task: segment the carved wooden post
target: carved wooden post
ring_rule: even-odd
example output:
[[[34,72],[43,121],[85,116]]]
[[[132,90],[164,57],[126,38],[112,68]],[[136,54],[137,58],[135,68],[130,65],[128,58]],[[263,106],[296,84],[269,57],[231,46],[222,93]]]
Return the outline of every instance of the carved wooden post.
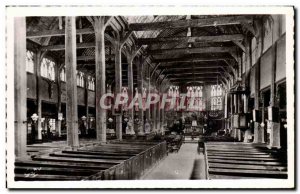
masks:
[[[101,16],[97,17],[89,18],[90,21],[93,25],[95,32],[95,44],[96,42],[95,51],[95,88],[96,106],[95,104],[96,112],[96,128],[97,140],[102,143],[106,143],[106,118],[107,110],[100,106],[100,100],[103,95],[105,95],[106,91],[106,77],[105,73],[106,69],[105,60],[105,42],[104,38],[105,30],[105,18],[104,16]]]
[[[61,114],[61,84],[60,73],[62,69],[63,65],[60,61],[57,61],[56,64],[56,68],[55,66],[56,72],[55,74],[57,86],[57,103],[56,107],[57,111],[57,115],[56,129],[58,133],[58,136],[61,137],[61,121],[59,117],[58,116],[60,114]]]
[[[42,115],[42,105],[40,88],[42,87],[41,84],[42,79],[41,76],[41,63],[43,58],[46,53],[47,52],[42,52],[41,50],[37,50],[35,56],[34,60],[35,64],[36,85],[36,110],[38,117],[38,118],[35,129],[35,136],[37,140],[42,140],[42,125],[41,121]]]
[[[115,49],[115,95],[121,94],[122,84],[122,72],[121,53],[121,48],[122,46],[120,42],[120,38],[119,38],[115,41],[114,45]],[[117,116],[116,114],[116,134],[118,139],[121,140],[122,140],[122,114],[118,114]]]
[[[85,112],[86,120],[84,121],[85,123],[86,134],[88,133],[88,129],[89,115],[89,77],[87,73],[85,73],[84,80],[84,85],[85,93],[84,97],[85,105]]]
[[[66,108],[67,130],[67,142],[68,146],[75,147],[79,146],[78,127],[78,123],[77,100],[77,95],[76,72],[76,28],[75,17],[66,17],[65,20],[65,54],[66,76],[66,81],[67,97]]]
[[[128,59],[128,96],[129,102],[131,102],[133,98],[133,93],[134,89],[133,84],[133,57],[131,56],[126,58]],[[130,107],[129,111],[128,109],[129,115],[129,119],[134,120],[134,108],[132,107]]]
[[[146,92],[147,90],[146,95],[147,93],[146,97],[147,95],[147,98],[150,93],[150,87],[151,89],[150,80],[150,64],[148,64],[147,69],[147,75],[146,79],[147,81],[147,87]],[[149,108],[146,109],[146,118],[149,123],[150,123],[151,118],[150,105]]]
[[[14,20],[14,83],[14,87],[15,86],[14,90],[15,96],[14,95],[15,105],[15,153],[16,157],[21,157],[26,156],[27,133],[26,122],[26,118],[27,110],[26,112],[27,102],[27,76],[26,72],[24,68],[24,64],[26,64],[26,24],[25,17],[15,17]]]
[[[137,78],[138,88],[138,92],[142,97],[143,91],[143,78],[144,70],[144,66],[143,62],[142,57],[140,57],[136,65],[137,65]],[[139,113],[138,111],[139,119],[139,127],[138,125],[139,132],[137,132],[141,135],[145,134],[144,133],[144,112],[143,107],[140,107],[139,105]]]
[[[267,112],[273,115],[271,116],[270,114],[268,119],[269,120],[270,128],[270,146],[273,147],[280,148],[280,132],[279,113],[279,109],[276,105],[276,89],[275,91],[276,85],[275,83],[276,79],[276,71],[277,51],[277,43],[274,43],[274,44],[271,49],[272,49],[272,55],[271,74],[271,82],[270,101],[270,106],[268,107],[271,111]],[[270,120],[270,117],[272,117],[272,120]]]

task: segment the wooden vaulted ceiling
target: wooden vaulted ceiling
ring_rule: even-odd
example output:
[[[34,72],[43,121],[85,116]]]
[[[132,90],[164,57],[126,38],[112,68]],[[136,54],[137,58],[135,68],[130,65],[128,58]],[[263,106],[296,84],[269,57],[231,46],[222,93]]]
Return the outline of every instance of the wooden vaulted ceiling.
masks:
[[[233,67],[237,67],[237,56],[245,51],[245,37],[255,35],[254,25],[254,21],[258,19],[257,16],[247,15],[193,15],[191,16],[181,15],[179,16],[116,16],[111,18],[108,26],[105,31],[106,46],[107,78],[112,82],[114,79],[114,50],[109,38],[114,32],[127,31],[132,32],[128,38],[123,49],[122,64],[122,78],[125,86],[127,83],[127,67],[126,50],[131,47],[135,47],[139,48],[138,56],[143,56],[145,63],[150,64],[150,72],[156,79],[162,81],[167,80],[172,83],[178,85],[182,85],[193,82],[215,84],[218,80],[223,81],[228,78],[228,75],[233,75]],[[26,21],[27,23],[27,37],[28,47],[38,47],[47,52],[48,55],[58,60],[64,60],[64,32],[63,17],[28,17]],[[95,56],[95,39],[94,30],[87,17],[76,17],[77,39],[77,53],[78,69],[93,74],[95,68],[94,64]],[[136,85],[136,68],[134,68],[134,79]]]

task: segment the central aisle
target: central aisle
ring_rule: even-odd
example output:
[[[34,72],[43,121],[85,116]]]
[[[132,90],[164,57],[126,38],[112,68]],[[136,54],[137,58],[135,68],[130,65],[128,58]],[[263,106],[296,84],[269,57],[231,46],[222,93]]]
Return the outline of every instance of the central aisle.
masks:
[[[182,179],[190,179],[192,174],[193,170],[197,170],[197,177],[201,179],[205,179],[205,165],[204,158],[203,154],[198,155],[197,150],[197,143],[184,143],[181,147],[178,153],[170,153],[166,158],[144,175],[141,179],[145,180],[149,180]]]

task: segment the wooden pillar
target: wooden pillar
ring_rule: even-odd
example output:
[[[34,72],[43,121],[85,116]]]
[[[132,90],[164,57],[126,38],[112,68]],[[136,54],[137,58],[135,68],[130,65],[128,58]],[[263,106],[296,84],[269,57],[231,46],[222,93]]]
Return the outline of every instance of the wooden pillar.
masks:
[[[258,139],[259,143],[265,143],[265,126],[266,128],[265,123],[265,105],[264,100],[265,102],[264,98],[265,98],[263,93],[259,94],[261,95],[262,107],[261,113],[262,115],[262,121],[260,125],[260,128],[258,136],[260,138]],[[264,124],[264,126],[261,126],[261,124]]]
[[[255,82],[254,89],[255,87],[254,98],[254,107],[256,111],[260,111],[259,103],[260,101],[260,91],[259,93],[260,81],[260,63],[257,63],[256,67],[255,68]],[[261,136],[263,129],[261,127],[260,122],[256,121],[254,123],[254,143],[264,143],[264,142]]]
[[[161,114],[160,107],[160,100],[157,104],[157,121],[156,122],[157,126],[156,127],[159,133],[161,132],[161,117],[160,112]],[[158,95],[160,95],[160,86],[158,86]]]
[[[42,105],[40,88],[42,87],[41,84],[41,69],[42,55],[43,55],[40,49],[36,52],[35,59],[35,66],[36,84],[36,112],[38,116],[38,119],[36,123],[35,132],[35,138],[38,140],[42,140],[42,125],[41,121],[42,115]]]
[[[120,40],[119,38],[115,41],[114,45],[115,49],[115,95],[121,94],[122,86],[122,70],[121,51],[121,47]],[[118,114],[117,116],[116,114],[116,133],[117,139],[122,140],[122,114]]]
[[[148,63],[147,70],[147,75],[146,79],[148,83],[147,84],[146,94],[147,98],[150,93],[150,66]],[[149,123],[151,119],[150,107],[149,105],[149,108],[146,109],[146,118]]]
[[[131,56],[129,57],[128,58],[128,94],[129,102],[131,102],[133,98],[133,93],[134,89],[133,82],[133,57]],[[134,109],[133,107],[128,110],[129,114],[129,120],[130,118],[133,122],[134,120]]]
[[[228,129],[228,91],[229,90],[225,89],[225,93],[224,106],[224,128],[225,130]]]
[[[23,157],[27,155],[26,151],[27,137],[27,129],[26,124],[27,116],[27,74],[24,67],[26,63],[26,22],[25,17],[15,17],[14,20],[14,86],[15,86],[14,90],[15,96],[14,94],[15,108],[15,153],[16,157]]]
[[[271,49],[272,49],[272,56],[271,75],[271,87],[270,96],[270,107],[268,107],[272,109],[273,112],[274,108],[278,109],[280,108],[276,107],[276,89],[275,91],[276,85],[275,83],[276,79],[276,69],[277,51],[277,46],[276,42],[275,42]],[[277,118],[273,118],[273,120],[267,119],[269,120],[270,136],[270,146],[272,147],[279,148],[281,147],[280,142],[280,125],[279,120],[274,120]],[[279,119],[279,113],[277,113],[278,115],[274,117],[278,117]]]
[[[156,125],[157,127],[156,122],[156,116],[157,110],[156,112],[157,104],[158,103],[154,103],[152,107],[152,119],[153,125],[151,126],[153,126],[152,130],[155,131],[157,130]],[[153,88],[153,93],[157,93],[155,88]]]
[[[102,96],[106,93],[106,77],[105,72],[106,68],[105,61],[105,43],[104,36],[105,30],[104,21],[104,17],[94,17],[95,21],[93,24],[94,24],[95,34],[95,44],[96,42],[95,51],[95,87],[96,107],[95,105],[96,111],[96,128],[97,140],[102,143],[106,143],[106,124],[107,110],[100,106],[100,100]]]
[[[142,97],[143,91],[143,80],[144,70],[144,66],[142,62],[142,57],[140,57],[137,64],[137,80],[138,88],[138,92]],[[143,108],[139,106],[139,110],[138,115],[139,119],[138,132],[140,135],[144,134],[144,112]]]
[[[66,17],[65,20],[65,55],[66,77],[66,88],[67,90],[66,95],[67,99],[66,104],[66,109],[67,129],[67,145],[73,147],[78,147],[79,145],[78,128],[77,95],[76,72],[76,21],[75,17]]]
[[[89,115],[89,94],[88,96],[89,92],[89,82],[88,75],[89,74],[85,73],[84,78],[84,83],[85,93],[84,98],[85,108],[85,112],[86,120],[84,122],[85,127],[86,131],[86,135],[88,133],[88,129]]]
[[[161,110],[161,134],[164,135],[165,129],[164,130],[165,116],[165,111],[163,106],[160,110]],[[163,90],[161,91],[162,93],[163,96]]]
[[[57,116],[56,129],[58,133],[58,136],[61,137],[61,120],[59,119],[59,115],[61,112],[61,84],[60,73],[63,65],[62,65],[60,61],[57,61],[56,64],[56,68],[55,66],[56,72],[55,74],[57,86],[57,106],[56,104],[57,112]]]
[[[228,92],[229,91],[225,90],[225,94],[224,107],[224,118],[227,119],[228,117]]]

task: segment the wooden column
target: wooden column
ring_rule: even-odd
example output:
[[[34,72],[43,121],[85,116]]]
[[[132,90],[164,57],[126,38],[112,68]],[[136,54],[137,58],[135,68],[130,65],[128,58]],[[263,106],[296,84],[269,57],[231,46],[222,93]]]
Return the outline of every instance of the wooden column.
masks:
[[[86,130],[86,134],[88,133],[88,129],[89,115],[89,99],[88,101],[89,97],[89,83],[88,74],[86,73],[85,72],[84,79],[85,95],[84,94],[85,108],[85,112],[86,120],[84,122]]]
[[[153,122],[152,127],[153,125],[152,130],[155,131],[157,130],[156,125],[157,127],[156,122],[156,115],[157,111],[156,110],[157,106],[156,102],[155,104],[152,104],[152,124]],[[153,89],[153,93],[157,93],[155,87]]]
[[[104,17],[94,17],[94,23],[93,23],[95,31],[95,44],[96,42],[95,51],[95,87],[96,107],[95,105],[96,111],[96,128],[97,140],[102,143],[106,143],[106,124],[107,110],[100,106],[100,100],[102,96],[106,93],[106,77],[105,72],[106,68],[105,61],[105,43],[104,36],[105,32]]]
[[[228,91],[229,90],[225,89],[225,93],[224,106],[224,123],[225,127],[224,125],[225,131],[228,127],[228,119],[227,121],[228,117]]]
[[[227,105],[228,101],[228,92],[225,88],[225,92],[224,107],[224,118],[227,119],[228,117],[228,103]]]
[[[276,41],[272,46],[272,57],[271,76],[271,80],[270,103],[270,109],[271,107],[273,111],[274,109],[274,108],[278,109],[280,108],[276,107],[276,89],[275,91],[276,85],[275,83],[276,79],[276,69],[277,51],[277,46]],[[272,121],[269,121],[270,127],[269,125],[270,131],[270,145],[271,147],[280,148],[280,125],[279,120],[274,120],[274,117]],[[279,119],[279,112],[277,116]]]
[[[16,157],[23,157],[27,155],[26,151],[27,137],[27,126],[26,128],[27,120],[27,74],[25,70],[26,58],[26,22],[25,17],[15,17],[14,20],[14,83],[15,89],[14,87],[15,115],[15,153]]]
[[[122,84],[122,72],[121,53],[121,48],[120,39],[118,38],[115,42],[114,46],[115,48],[115,95],[121,94]],[[117,139],[122,140],[122,114],[118,114],[117,116],[116,114],[116,133]]]
[[[160,101],[159,101],[156,106],[157,106],[157,121],[156,122],[157,126],[156,127],[159,133],[161,132],[161,117],[160,112],[161,114],[160,109]],[[158,94],[160,94],[160,86],[158,86]]]
[[[73,147],[79,147],[78,127],[78,123],[77,100],[77,95],[76,72],[76,21],[75,17],[66,17],[65,20],[65,55],[66,77],[66,88],[67,90],[66,95],[67,99],[66,104],[66,108],[67,130],[67,145]]]
[[[146,90],[147,98],[150,93],[150,66],[148,63],[147,70],[147,78],[146,76],[147,84],[147,88]],[[150,107],[149,105],[149,108],[146,109],[146,118],[149,123],[151,119]]]
[[[56,129],[58,133],[58,136],[61,137],[61,120],[59,120],[58,116],[61,112],[61,84],[60,73],[63,66],[63,64],[59,61],[56,62],[56,68],[55,66],[56,72],[55,74],[57,86],[57,103],[56,107],[57,111],[57,116]]]
[[[256,63],[258,64],[255,67],[255,82],[254,89],[255,87],[254,98],[254,106],[255,110],[259,111],[260,109],[259,105],[260,99],[259,100],[260,96],[259,88],[260,86],[260,63]],[[261,132],[262,130],[260,124],[262,123],[255,121],[254,124],[254,143],[265,143],[262,141]]]
[[[143,80],[144,70],[144,66],[142,62],[142,57],[140,57],[137,64],[137,80],[138,88],[138,92],[142,97],[143,91]],[[138,128],[139,134],[144,134],[144,111],[142,107],[139,107],[138,118],[139,116],[139,124]]]
[[[133,93],[134,89],[133,82],[133,57],[131,56],[129,57],[128,58],[128,72],[127,70],[128,74],[128,94],[129,102],[131,102],[133,98]],[[134,120],[134,109],[133,107],[128,110],[129,114],[129,120],[130,118],[133,122]]]
[[[36,123],[35,132],[35,138],[38,140],[42,140],[42,125],[41,121],[42,115],[42,105],[40,88],[42,87],[41,84],[41,68],[42,54],[41,50],[39,50],[36,52],[35,59],[35,66],[36,84],[36,112],[38,116],[38,119]]]
[[[265,98],[263,93],[259,94],[261,95],[262,107],[261,111],[262,117],[261,117],[262,119],[262,123],[258,126],[260,126],[258,137],[260,138],[258,139],[259,143],[265,143],[265,126],[266,128],[265,123],[266,125],[265,120],[265,107],[264,109],[265,105],[264,98]],[[261,124],[264,124],[264,126],[261,126]]]
[[[163,127],[165,127],[164,123],[165,125],[165,113],[164,109],[161,109],[161,132],[163,136],[165,132],[165,128]]]

